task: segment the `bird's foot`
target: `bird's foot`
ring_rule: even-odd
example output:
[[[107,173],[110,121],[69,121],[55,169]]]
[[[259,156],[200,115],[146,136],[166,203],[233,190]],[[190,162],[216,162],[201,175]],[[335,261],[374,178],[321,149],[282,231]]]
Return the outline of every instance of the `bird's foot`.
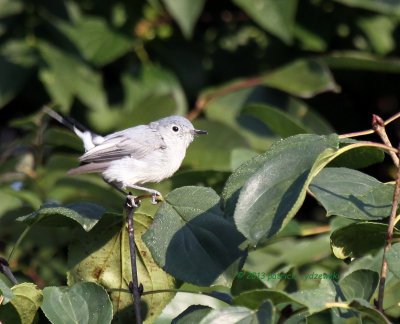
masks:
[[[159,202],[163,201],[164,199],[161,193],[157,191],[153,192],[152,193],[152,198],[151,203],[155,205],[156,204]]]
[[[140,200],[136,200],[137,198],[137,196],[135,196],[130,193],[127,195],[126,196],[126,203],[128,207],[133,208],[137,208],[139,207],[141,202]]]

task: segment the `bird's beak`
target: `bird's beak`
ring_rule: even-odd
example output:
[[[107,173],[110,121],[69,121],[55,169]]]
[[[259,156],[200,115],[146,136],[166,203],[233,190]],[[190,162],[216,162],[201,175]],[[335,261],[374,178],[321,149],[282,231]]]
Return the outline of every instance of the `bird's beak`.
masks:
[[[195,129],[194,131],[193,129],[193,134],[196,135],[204,134],[208,134],[209,133],[205,130],[199,130]]]

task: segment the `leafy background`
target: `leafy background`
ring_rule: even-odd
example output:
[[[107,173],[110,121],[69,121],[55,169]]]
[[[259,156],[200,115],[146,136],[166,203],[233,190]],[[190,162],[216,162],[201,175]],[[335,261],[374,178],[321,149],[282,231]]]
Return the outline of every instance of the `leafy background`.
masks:
[[[93,279],[90,265],[80,263],[82,246],[75,240],[78,236],[100,260],[103,253],[111,253],[113,238],[123,247],[126,239],[121,218],[122,200],[119,194],[107,187],[98,175],[66,176],[66,171],[75,166],[82,151],[81,143],[68,131],[44,115],[42,106],[49,103],[97,132],[104,134],[173,114],[189,115],[197,128],[208,130],[209,135],[197,138],[190,147],[181,169],[172,178],[153,186],[165,194],[183,186],[206,186],[208,190],[193,189],[185,202],[192,207],[200,193],[211,205],[204,209],[206,219],[223,213],[212,207],[222,194],[224,214],[233,216],[236,198],[231,196],[242,180],[227,177],[250,158],[267,150],[276,140],[298,134],[316,134],[345,133],[370,128],[372,112],[386,118],[398,112],[400,71],[400,5],[393,1],[351,0],[241,0],[225,1],[185,0],[111,1],[44,1],[0,0],[0,256],[7,257],[27,224],[30,230],[15,253],[10,265],[19,280],[33,282],[45,291],[43,295],[72,294],[80,290],[61,292],[49,288]],[[324,203],[324,183],[333,188],[338,177],[359,179],[360,174],[342,174],[340,170],[331,169],[319,175],[310,188],[326,210],[308,197],[296,216],[276,239],[249,252],[244,269],[249,272],[295,271],[299,273],[355,271],[366,268],[361,264],[380,264],[373,248],[382,244],[378,237],[369,249],[353,243],[351,252],[343,250],[342,244],[354,231],[332,232],[350,221],[334,215],[364,220],[363,215],[349,216],[345,210],[337,211],[338,202]],[[215,282],[225,294],[237,272],[242,251],[237,248],[244,240],[237,231],[215,243],[224,246],[236,243],[226,256],[214,255],[216,273],[236,259],[233,267],[216,278],[214,272],[204,269],[203,276],[194,276],[177,262],[190,258],[184,254],[169,263],[162,259],[171,252],[157,250],[150,238],[160,236],[156,227],[147,232],[158,207],[161,215],[177,203],[175,190],[161,207],[144,202],[137,215],[137,225],[143,237],[142,248],[179,281],[159,271],[160,285],[152,289],[179,287],[188,290]],[[273,304],[251,305],[239,295],[249,288],[236,278],[230,292],[238,306],[237,313],[247,317],[256,316],[253,309],[268,315]],[[174,313],[171,305],[158,320],[167,322],[189,306],[198,303],[221,307],[213,298],[178,294],[173,301],[180,311]],[[251,280],[252,288],[273,287],[290,292],[316,287],[316,282],[268,281]],[[355,165],[381,181],[392,181],[395,170],[387,158],[378,165]],[[106,211],[100,223],[88,234],[69,219],[78,219],[87,206],[78,202],[88,202],[99,205],[88,212],[90,217],[99,218]],[[387,297],[387,308],[395,304],[400,298],[396,290],[399,282],[393,279]],[[359,233],[385,233],[384,225],[368,223]],[[364,256],[358,265],[351,268],[335,257]],[[160,301],[172,299],[172,295],[148,297],[160,313],[165,305]],[[393,143],[398,143],[400,134],[396,121],[388,130]],[[379,193],[384,184],[372,178],[362,180]],[[234,224],[224,218],[216,229],[221,235]],[[100,283],[106,287],[124,284],[125,273],[113,281]],[[373,272],[355,276],[355,280],[377,281]],[[262,162],[261,158],[243,167],[253,174]],[[181,223],[165,224],[186,237]],[[338,317],[336,313],[326,310],[314,318]],[[203,321],[219,315],[203,310]],[[144,259],[143,267],[156,266],[153,259]],[[125,264],[120,253],[110,264]],[[107,243],[98,251],[96,243],[100,237]],[[132,315],[120,311],[116,321]],[[88,287],[88,294],[98,294],[97,287]],[[115,303],[121,296],[111,295],[115,313]],[[279,296],[302,304],[305,300]],[[95,225],[89,222],[82,227],[87,231]],[[51,310],[41,309],[51,321]],[[391,309],[391,317],[400,316],[399,311]],[[267,296],[274,305],[277,297]],[[187,222],[195,222],[189,212]],[[322,311],[317,304],[312,312]],[[32,226],[40,220],[43,227]],[[327,292],[334,288],[321,287]],[[372,294],[364,292],[365,299]],[[154,321],[158,314],[148,319]]]

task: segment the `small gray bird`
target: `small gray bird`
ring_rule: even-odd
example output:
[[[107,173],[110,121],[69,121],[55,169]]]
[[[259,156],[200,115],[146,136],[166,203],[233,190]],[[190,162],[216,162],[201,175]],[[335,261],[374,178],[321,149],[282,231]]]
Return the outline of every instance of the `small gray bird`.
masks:
[[[152,203],[157,204],[156,196],[162,196],[160,192],[139,185],[147,183],[159,182],[172,176],[179,168],[184,158],[189,144],[194,140],[194,136],[200,134],[207,134],[207,131],[195,129],[189,120],[180,116],[171,116],[157,120],[146,125],[140,125],[110,134],[104,137],[94,133],[78,123],[60,115],[48,107],[46,113],[61,123],[73,130],[83,142],[85,153],[78,159],[82,162],[79,167],[69,170],[67,174],[101,173],[106,182],[125,194],[122,190],[128,187],[149,192],[152,196]]]

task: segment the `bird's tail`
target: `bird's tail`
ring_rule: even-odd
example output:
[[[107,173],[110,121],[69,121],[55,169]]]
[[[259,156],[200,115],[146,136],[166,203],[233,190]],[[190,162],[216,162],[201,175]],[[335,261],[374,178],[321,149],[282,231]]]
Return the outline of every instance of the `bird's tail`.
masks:
[[[83,142],[85,150],[86,151],[103,142],[105,138],[91,131],[87,128],[72,118],[63,116],[58,113],[49,107],[45,107],[44,111],[50,116],[59,122],[73,131]]]

